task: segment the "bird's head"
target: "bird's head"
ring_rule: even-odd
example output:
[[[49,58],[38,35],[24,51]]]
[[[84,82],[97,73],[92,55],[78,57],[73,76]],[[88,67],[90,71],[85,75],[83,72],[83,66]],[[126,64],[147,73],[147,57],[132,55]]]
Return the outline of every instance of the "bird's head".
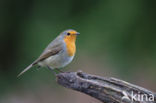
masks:
[[[67,29],[69,30],[65,30],[62,34],[64,38],[64,41],[73,42],[75,43],[77,36],[77,35],[81,34],[80,33],[72,29]]]

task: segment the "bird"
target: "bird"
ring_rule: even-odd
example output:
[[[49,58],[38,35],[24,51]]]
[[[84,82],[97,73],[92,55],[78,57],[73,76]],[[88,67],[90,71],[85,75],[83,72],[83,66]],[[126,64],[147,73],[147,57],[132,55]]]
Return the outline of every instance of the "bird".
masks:
[[[59,69],[64,67],[68,65],[73,59],[75,55],[76,51],[76,43],[77,35],[81,34],[75,30],[71,29],[67,29],[69,30],[66,30],[62,32],[48,45],[37,59],[28,66],[20,73],[16,76],[18,77],[20,76],[34,66],[37,65],[40,67],[46,67],[51,70],[53,71],[55,69],[59,70]]]

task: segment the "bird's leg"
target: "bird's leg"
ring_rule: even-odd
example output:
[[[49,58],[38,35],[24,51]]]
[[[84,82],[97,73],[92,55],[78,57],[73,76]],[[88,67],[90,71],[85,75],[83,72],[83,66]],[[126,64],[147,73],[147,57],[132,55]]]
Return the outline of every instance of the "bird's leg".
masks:
[[[55,77],[57,75],[53,68],[52,68],[49,66],[46,67],[55,74]]]
[[[56,71],[55,73],[54,69],[49,66],[47,66],[49,70],[51,70],[55,75],[56,76],[57,76]],[[58,68],[54,68],[57,70],[62,73],[64,73],[64,72],[58,69]],[[63,77],[66,81],[69,81],[67,78]]]
[[[55,68],[56,70],[62,73],[64,73],[64,72],[57,68]]]
[[[59,69],[60,68],[54,68],[61,73],[65,73]],[[61,77],[65,79],[63,80],[70,81],[68,79],[63,76]]]

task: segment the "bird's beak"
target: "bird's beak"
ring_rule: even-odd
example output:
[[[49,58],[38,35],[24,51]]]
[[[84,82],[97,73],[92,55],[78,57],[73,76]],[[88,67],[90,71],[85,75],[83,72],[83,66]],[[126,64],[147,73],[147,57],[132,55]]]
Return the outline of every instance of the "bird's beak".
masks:
[[[79,31],[78,33],[77,31],[76,35],[80,35]]]

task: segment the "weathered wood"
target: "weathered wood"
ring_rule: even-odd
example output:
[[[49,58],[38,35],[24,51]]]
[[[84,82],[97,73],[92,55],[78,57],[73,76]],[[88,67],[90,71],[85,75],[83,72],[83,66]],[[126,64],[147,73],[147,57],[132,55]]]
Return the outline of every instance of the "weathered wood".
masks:
[[[156,103],[156,93],[150,91],[146,89],[129,83],[115,78],[109,77],[102,77],[94,75],[87,74],[82,72],[64,72],[66,73],[61,73],[57,75],[57,82],[61,85],[67,88],[68,88],[84,93],[93,97],[105,103]]]

